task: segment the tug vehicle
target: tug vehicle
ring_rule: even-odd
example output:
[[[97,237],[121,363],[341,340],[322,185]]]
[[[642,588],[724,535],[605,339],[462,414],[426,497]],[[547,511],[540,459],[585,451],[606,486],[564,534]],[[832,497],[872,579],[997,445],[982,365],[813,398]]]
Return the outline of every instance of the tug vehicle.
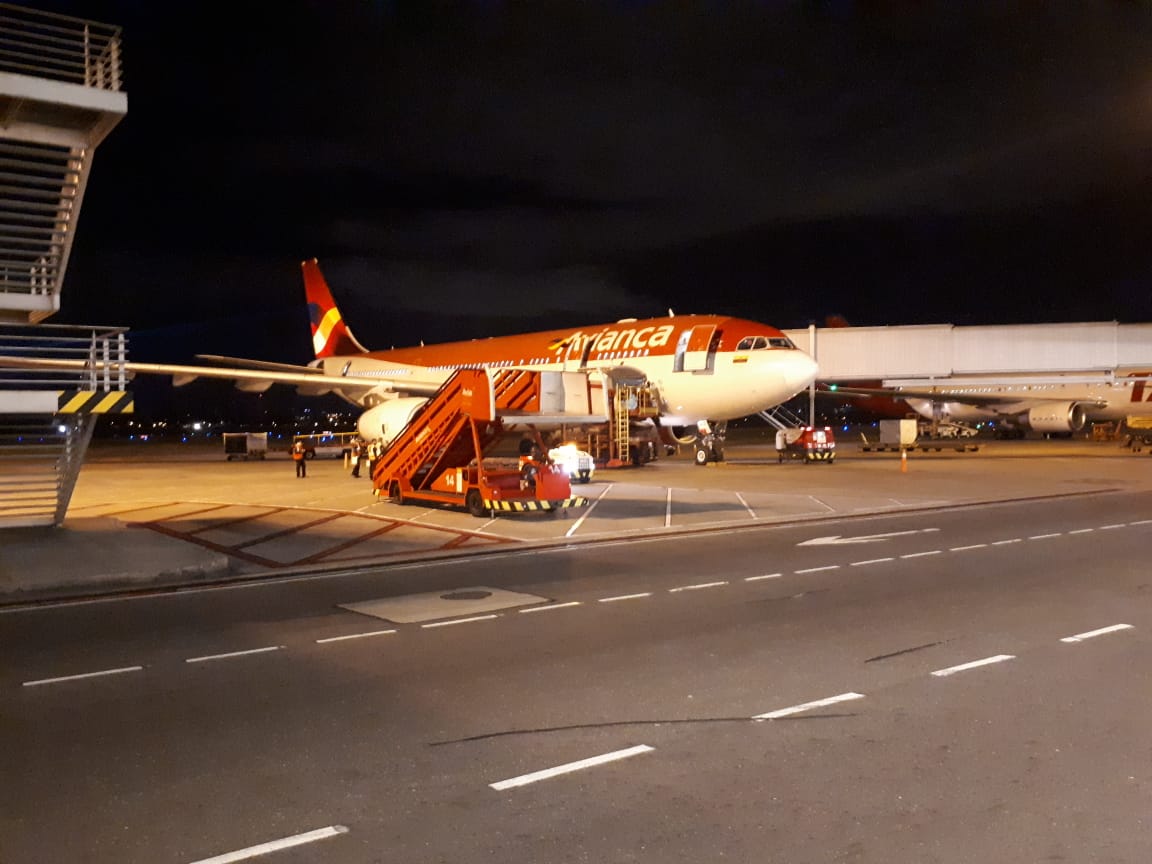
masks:
[[[833,463],[835,459],[835,441],[832,427],[802,426],[777,430],[775,445],[779,463],[796,458],[807,464],[818,462]]]

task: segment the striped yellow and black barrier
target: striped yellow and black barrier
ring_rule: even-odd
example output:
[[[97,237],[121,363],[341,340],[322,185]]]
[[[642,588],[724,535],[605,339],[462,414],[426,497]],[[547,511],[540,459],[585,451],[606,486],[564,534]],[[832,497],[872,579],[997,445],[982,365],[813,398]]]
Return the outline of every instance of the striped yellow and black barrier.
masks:
[[[65,414],[76,413],[121,414],[134,412],[134,400],[132,392],[118,391],[63,390],[57,391],[58,399],[57,413]]]
[[[559,500],[518,499],[500,500],[484,500],[484,508],[493,511],[516,512],[547,511],[585,506],[590,502],[586,497],[576,496],[567,499]]]

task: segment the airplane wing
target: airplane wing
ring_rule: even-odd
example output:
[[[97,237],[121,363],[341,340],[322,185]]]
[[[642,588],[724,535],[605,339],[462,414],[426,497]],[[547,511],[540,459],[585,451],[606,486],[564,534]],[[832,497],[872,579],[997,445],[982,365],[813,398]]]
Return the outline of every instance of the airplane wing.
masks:
[[[7,356],[0,356],[0,365],[8,368],[80,373],[119,376],[122,372],[131,378],[138,374],[172,376],[174,386],[181,386],[199,378],[232,380],[240,389],[259,392],[275,384],[295,386],[312,396],[337,391],[356,393],[376,389],[392,390],[398,393],[417,395],[433,395],[440,387],[436,383],[405,380],[382,382],[379,378],[353,375],[342,376],[328,375],[317,368],[258,362],[256,368],[242,368],[129,362],[119,363],[94,363],[84,360],[76,360]]]

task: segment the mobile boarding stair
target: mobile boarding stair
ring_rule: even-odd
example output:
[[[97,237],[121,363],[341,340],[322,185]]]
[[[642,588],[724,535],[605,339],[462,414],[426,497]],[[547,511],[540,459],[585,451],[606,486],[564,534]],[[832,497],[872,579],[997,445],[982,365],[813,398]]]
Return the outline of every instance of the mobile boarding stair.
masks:
[[[568,476],[560,469],[537,457],[522,455],[517,469],[486,467],[485,454],[514,427],[558,424],[562,422],[605,422],[606,416],[592,414],[589,383],[586,374],[503,370],[492,371],[467,369],[458,371],[418,411],[372,467],[373,492],[401,504],[418,501],[460,507],[477,517],[498,512],[555,511],[587,505],[589,499],[572,495]]]

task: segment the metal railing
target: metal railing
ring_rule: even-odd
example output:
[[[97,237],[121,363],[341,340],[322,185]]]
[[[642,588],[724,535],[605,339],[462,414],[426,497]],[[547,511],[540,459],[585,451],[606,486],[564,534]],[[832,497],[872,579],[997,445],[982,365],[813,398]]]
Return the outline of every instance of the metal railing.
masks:
[[[98,391],[121,391],[126,389],[127,381],[124,365],[127,360],[126,328],[104,327],[100,328],[43,324],[39,325],[0,325],[0,358],[27,358],[31,360],[84,360],[84,368],[66,368],[58,369],[36,368],[34,364],[12,365],[10,359],[0,365],[0,390],[58,390],[71,388]]]
[[[121,50],[121,27],[0,2],[0,71],[56,80],[104,90],[120,91],[122,87]]]

